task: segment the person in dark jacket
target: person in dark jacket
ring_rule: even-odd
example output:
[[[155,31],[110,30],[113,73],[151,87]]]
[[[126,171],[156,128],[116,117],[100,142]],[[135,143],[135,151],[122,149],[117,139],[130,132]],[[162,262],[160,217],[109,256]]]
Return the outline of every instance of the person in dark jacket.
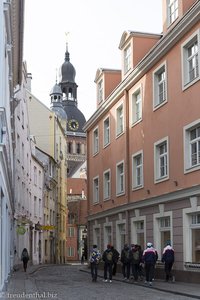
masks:
[[[142,253],[139,247],[139,245],[135,244],[137,245],[132,244],[131,246],[130,255],[130,264],[132,276],[134,279],[134,281],[138,281],[139,272],[140,268],[140,264],[142,260]]]
[[[158,258],[158,255],[156,249],[153,248],[153,244],[149,242],[147,244],[147,248],[144,250],[142,259],[145,265],[145,269],[146,279],[145,283],[147,283],[150,285],[148,286],[152,286],[152,280],[154,277],[154,275],[155,265]]]
[[[119,258],[120,254],[119,253],[114,247],[115,246],[111,246],[111,250],[113,251],[113,267],[112,272],[113,276],[115,276],[117,271],[117,265]]]
[[[128,280],[129,282],[130,272],[130,249],[127,243],[126,245],[125,243],[124,247],[121,252],[121,257],[120,259],[122,263],[122,272],[124,279],[124,280]]]
[[[109,243],[107,246],[107,248],[104,252],[102,256],[102,258],[104,262],[104,280],[102,281],[107,282],[108,282],[108,278],[107,273],[109,274],[109,281],[111,284],[112,280],[112,270],[114,261],[113,258],[113,254],[112,247]]]
[[[162,257],[162,262],[166,263],[165,264],[165,268],[166,280],[168,283],[169,279],[173,282],[175,281],[175,277],[173,276],[171,271],[173,266],[175,257],[174,256],[174,250],[171,245],[170,241],[167,241],[166,246],[163,250]]]
[[[24,248],[21,255],[21,259],[23,262],[23,266],[25,273],[27,269],[27,265],[29,260],[29,256],[28,252],[26,248]]]

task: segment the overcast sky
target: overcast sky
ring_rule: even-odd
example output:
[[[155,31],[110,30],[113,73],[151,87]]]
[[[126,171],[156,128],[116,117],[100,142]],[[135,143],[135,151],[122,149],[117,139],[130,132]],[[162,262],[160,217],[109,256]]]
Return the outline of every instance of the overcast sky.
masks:
[[[96,108],[96,86],[94,82],[96,72],[98,68],[104,68],[121,69],[121,54],[118,48],[122,34],[127,30],[155,33],[161,34],[162,30],[162,0],[73,0],[25,0],[25,10],[24,59],[27,63],[28,68],[28,72],[32,73],[32,93],[47,106],[50,107],[50,98],[49,93],[56,81],[56,74],[64,61],[66,46],[66,37],[65,33],[69,32],[67,37],[70,56],[70,61],[76,69],[76,76],[75,80],[78,86],[77,94],[78,106],[88,120]]]

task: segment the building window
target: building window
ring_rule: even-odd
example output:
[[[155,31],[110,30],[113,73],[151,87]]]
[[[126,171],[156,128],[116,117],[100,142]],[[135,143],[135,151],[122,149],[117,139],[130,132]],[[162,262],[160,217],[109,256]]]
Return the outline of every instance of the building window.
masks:
[[[37,217],[37,198],[38,197],[34,196],[34,216]]]
[[[75,232],[74,227],[69,227],[68,230],[68,237],[74,237],[75,236]]]
[[[125,191],[125,179],[124,166],[124,162],[121,162],[117,164],[116,169],[116,194],[119,195],[123,194]]]
[[[145,249],[146,245],[146,217],[144,216],[140,216],[140,214],[141,214],[139,209],[134,209],[135,217],[132,217],[130,221],[131,227],[131,243],[140,245],[142,249]]]
[[[39,217],[42,218],[42,201],[43,200],[39,199]]]
[[[104,128],[104,146],[107,146],[110,142],[110,119],[109,117],[105,119],[103,124]]]
[[[97,127],[93,132],[93,153],[94,155],[98,153],[99,151],[99,132]]]
[[[185,168],[185,172],[190,171],[196,170],[200,168],[200,120],[197,121],[184,127],[184,153],[185,157],[184,158]]]
[[[93,203],[95,204],[99,202],[99,177],[97,177],[93,179]]]
[[[121,220],[119,224],[118,222],[116,225],[116,230],[117,242],[116,240],[117,244],[117,249],[123,249],[124,246],[126,242],[126,225],[124,221],[122,224]]]
[[[45,248],[44,246],[45,250],[44,248],[45,256],[49,255],[48,254],[48,242],[45,238]]]
[[[100,227],[98,226],[96,227],[94,227],[93,230],[93,244],[96,244],[98,247],[100,251],[101,245],[100,240],[101,242]]]
[[[166,217],[161,217],[159,220],[160,229],[161,245],[161,249],[165,248],[166,242],[171,240],[171,226],[170,217],[168,216]]]
[[[98,84],[98,104],[103,101],[103,80],[100,80]]]
[[[199,30],[193,34],[182,46],[182,55],[183,75],[182,73],[183,79],[183,89],[186,88],[198,80],[199,80],[199,70],[200,66],[199,59],[200,61],[199,54]]]
[[[142,118],[142,101],[141,92],[141,88],[140,88],[132,94],[132,124],[133,124],[141,120]]]
[[[112,244],[112,228],[111,226],[107,226],[107,224],[104,228],[104,246],[106,249],[107,244]]]
[[[116,135],[118,136],[123,133],[124,129],[124,123],[123,108],[123,104],[121,104],[116,110]]]
[[[72,144],[73,143],[69,142],[67,144],[67,150],[69,154],[72,154]]]
[[[125,74],[130,70],[131,66],[131,46],[129,45],[124,51],[124,74]]]
[[[34,185],[37,185],[37,169],[34,165]]]
[[[163,65],[156,69],[153,74],[153,79],[154,87],[153,91],[154,107],[155,108],[163,104],[167,101],[167,93],[166,70],[166,64],[163,64]]]
[[[162,251],[165,246],[166,246],[166,242],[169,241],[173,244],[172,236],[173,238],[172,231],[172,227],[173,229],[172,222],[172,212],[163,212],[164,206],[160,206],[160,211],[158,214],[154,214],[154,235],[156,238],[154,239],[155,247],[158,251],[159,258],[160,257],[162,257]]]
[[[74,257],[75,253],[75,251],[73,247],[68,247],[67,250],[68,257]]]
[[[108,170],[104,172],[103,180],[104,180],[103,184],[104,188],[104,200],[110,199],[111,187],[111,175],[110,170]]]
[[[196,263],[198,262],[199,264],[200,260],[200,213],[193,213],[195,214],[191,214],[190,219],[191,224],[190,226],[192,234],[191,233],[192,241],[192,262]]]
[[[168,26],[170,26],[178,17],[178,0],[168,0],[167,14],[168,18]]]
[[[133,189],[139,188],[143,187],[143,154],[141,151],[140,153],[134,154],[132,157],[132,185]]]
[[[168,172],[169,167],[168,146],[168,138],[166,138],[154,144],[155,161],[155,181],[159,181],[163,180],[168,179],[169,175],[169,170]]]
[[[81,145],[82,144],[78,143],[76,145],[76,153],[79,154],[81,153]]]

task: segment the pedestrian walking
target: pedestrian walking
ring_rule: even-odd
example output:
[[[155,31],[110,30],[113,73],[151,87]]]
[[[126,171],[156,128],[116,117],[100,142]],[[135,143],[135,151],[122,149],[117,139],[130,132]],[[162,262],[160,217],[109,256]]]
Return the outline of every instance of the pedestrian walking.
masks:
[[[102,258],[104,262],[104,280],[102,281],[107,282],[108,282],[108,274],[109,276],[109,281],[111,284],[112,280],[113,264],[114,262],[112,246],[109,244],[108,243],[107,248],[104,252]]]
[[[23,268],[26,273],[27,267],[27,265],[29,260],[29,256],[28,252],[26,248],[24,248],[21,255],[21,261],[23,261]]]
[[[144,250],[142,259],[145,265],[145,271],[146,279],[145,283],[149,284],[149,286],[152,286],[152,280],[154,279],[154,275],[155,265],[158,258],[158,255],[156,249],[153,248],[153,244],[149,242],[147,244],[147,248]]]
[[[93,245],[93,248],[90,254],[90,258],[89,259],[91,271],[92,281],[95,282],[97,281],[98,271],[98,265],[100,261],[101,257],[100,251],[97,249],[97,245]]]
[[[117,265],[119,258],[120,255],[118,251],[116,251],[118,250],[113,247],[115,246],[111,246],[111,250],[113,251],[113,264],[112,275],[115,276],[117,271]]]
[[[121,258],[120,258],[122,265],[122,272],[124,279],[124,280],[128,280],[129,282],[130,272],[130,249],[128,245],[129,244],[125,244],[124,247],[121,252]]]
[[[174,254],[174,250],[171,245],[171,242],[169,241],[167,241],[166,245],[163,250],[162,257],[162,262],[164,262],[165,266],[166,281],[168,282],[170,279],[173,283],[175,281],[175,277],[172,274],[172,267],[174,263],[175,256]]]
[[[131,276],[136,282],[138,281],[140,266],[140,264],[142,260],[142,253],[139,247],[139,245],[135,244],[137,245],[132,244],[131,246],[130,253],[130,264],[131,272]]]

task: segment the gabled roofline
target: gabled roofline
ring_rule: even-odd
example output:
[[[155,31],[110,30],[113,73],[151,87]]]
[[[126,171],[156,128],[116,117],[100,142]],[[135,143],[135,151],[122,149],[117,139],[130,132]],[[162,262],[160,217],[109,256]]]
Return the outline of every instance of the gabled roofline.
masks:
[[[135,67],[130,74],[126,77],[124,79],[113,91],[109,96],[87,121],[82,130],[88,131],[101,117],[104,112],[109,110],[112,105],[122,96],[125,89],[128,89],[136,83],[143,76],[147,73],[149,69],[153,67],[181,38],[200,20],[200,1],[198,1],[180,20],[175,27],[165,35],[160,40]]]
[[[132,37],[137,36],[149,38],[154,38],[152,37],[160,38],[164,35],[160,34],[151,33],[135,31],[127,30],[129,31],[124,31],[121,37],[120,43],[118,48],[121,50],[124,46],[127,41],[128,40]]]

